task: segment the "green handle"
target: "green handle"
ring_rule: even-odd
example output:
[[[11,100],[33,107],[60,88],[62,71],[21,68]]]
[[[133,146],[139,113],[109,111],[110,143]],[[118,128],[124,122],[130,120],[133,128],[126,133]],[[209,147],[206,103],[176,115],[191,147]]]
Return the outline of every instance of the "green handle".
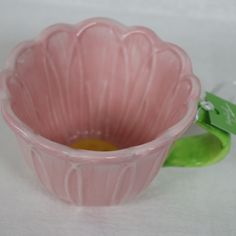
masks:
[[[230,149],[231,143],[231,138],[230,134],[211,125],[210,125],[208,112],[203,109],[199,106],[198,119],[196,123],[207,131],[208,133],[189,137],[185,137],[177,140],[171,149],[168,157],[163,166],[194,167],[207,166],[216,163],[224,158],[228,153]]]

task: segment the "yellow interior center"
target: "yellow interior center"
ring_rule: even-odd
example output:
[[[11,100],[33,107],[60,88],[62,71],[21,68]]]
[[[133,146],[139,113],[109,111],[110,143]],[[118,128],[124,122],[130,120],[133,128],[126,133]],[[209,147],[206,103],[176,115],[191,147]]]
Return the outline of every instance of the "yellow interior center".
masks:
[[[119,149],[116,146],[111,143],[107,141],[102,140],[93,138],[88,138],[84,139],[81,139],[77,140],[69,146],[72,148],[77,149],[81,149],[97,151],[113,151]]]

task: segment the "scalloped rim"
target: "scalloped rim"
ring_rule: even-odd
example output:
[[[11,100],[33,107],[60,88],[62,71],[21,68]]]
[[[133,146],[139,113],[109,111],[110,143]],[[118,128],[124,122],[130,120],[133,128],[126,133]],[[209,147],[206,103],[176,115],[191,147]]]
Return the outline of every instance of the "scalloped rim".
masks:
[[[193,122],[197,109],[197,103],[199,99],[201,87],[198,78],[193,74],[192,70],[191,61],[183,49],[173,44],[162,41],[153,31],[145,27],[137,26],[127,27],[116,21],[106,18],[99,18],[91,18],[74,25],[68,24],[57,24],[50,26],[41,32],[35,40],[23,42],[14,48],[7,61],[6,68],[1,72],[0,77],[3,81],[1,82],[5,96],[2,101],[2,110],[4,118],[13,131],[18,134],[24,139],[32,144],[37,146],[41,149],[46,149],[59,157],[65,158],[63,154],[67,155],[66,159],[76,160],[85,158],[87,160],[94,160],[101,161],[105,159],[114,159],[118,158],[124,160],[133,156],[152,150],[156,148],[170,143],[184,132]],[[41,43],[56,31],[64,29],[69,30],[74,30],[78,33],[82,30],[96,24],[102,24],[114,28],[121,37],[125,37],[127,34],[131,34],[135,32],[142,33],[147,36],[156,50],[158,50],[157,45],[162,46],[162,48],[167,48],[177,54],[180,59],[182,66],[181,76],[187,76],[191,81],[192,85],[192,89],[189,100],[187,104],[188,108],[184,118],[168,129],[159,136],[151,141],[143,144],[115,151],[103,152],[84,150],[76,150],[64,145],[52,141],[39,135],[34,133],[32,129],[22,122],[14,113],[10,105],[10,96],[6,87],[6,81],[13,72],[14,74],[14,68],[16,60],[20,53],[24,50],[35,44]]]

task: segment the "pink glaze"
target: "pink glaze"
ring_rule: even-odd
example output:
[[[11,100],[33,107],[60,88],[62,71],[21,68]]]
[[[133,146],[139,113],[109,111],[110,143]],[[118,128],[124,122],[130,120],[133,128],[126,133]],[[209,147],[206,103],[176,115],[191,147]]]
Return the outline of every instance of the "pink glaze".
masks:
[[[41,182],[51,193],[68,202],[80,205],[105,205],[118,204],[134,197],[148,186],[159,170],[165,160],[170,146],[191,124],[195,116],[200,89],[199,81],[193,74],[190,60],[183,50],[172,44],[163,41],[150,30],[143,27],[127,27],[110,19],[98,18],[92,18],[75,25],[58,24],[45,29],[36,40],[22,43],[13,52],[9,58],[7,68],[1,73],[2,95],[2,111],[5,119],[14,132],[23,150],[25,158]],[[82,150],[74,150],[67,146],[76,139],[85,137],[94,137],[108,140],[118,146],[121,150],[108,152],[101,152]]]

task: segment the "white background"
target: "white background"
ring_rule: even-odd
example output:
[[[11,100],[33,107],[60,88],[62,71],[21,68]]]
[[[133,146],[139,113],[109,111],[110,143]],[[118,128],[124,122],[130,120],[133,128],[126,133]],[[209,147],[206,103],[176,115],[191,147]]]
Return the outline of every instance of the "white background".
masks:
[[[191,236],[236,236],[236,143],[234,139],[230,155],[223,161],[216,165],[205,168],[188,169],[180,168],[163,168],[146,192],[133,201],[125,205],[113,207],[89,208],[75,207],[56,199],[43,190],[31,172],[24,163],[13,135],[4,122],[0,117],[0,235],[35,236],[71,236],[75,235],[86,236],[114,236],[118,235],[137,236],[182,236],[186,235]],[[224,82],[236,79],[236,2],[232,0],[207,0],[203,1],[185,0],[181,1],[171,0],[160,1],[154,0],[118,0],[114,1],[104,0],[88,0],[84,1],[74,0],[32,0],[4,1],[0,0],[0,67],[4,67],[4,62],[12,47],[23,40],[32,38],[48,25],[60,22],[75,23],[88,17],[101,16],[111,17],[129,25],[144,25],[151,28],[164,39],[178,44],[186,50],[192,59],[195,74],[199,77],[202,83],[203,90],[210,90],[220,82]]]

